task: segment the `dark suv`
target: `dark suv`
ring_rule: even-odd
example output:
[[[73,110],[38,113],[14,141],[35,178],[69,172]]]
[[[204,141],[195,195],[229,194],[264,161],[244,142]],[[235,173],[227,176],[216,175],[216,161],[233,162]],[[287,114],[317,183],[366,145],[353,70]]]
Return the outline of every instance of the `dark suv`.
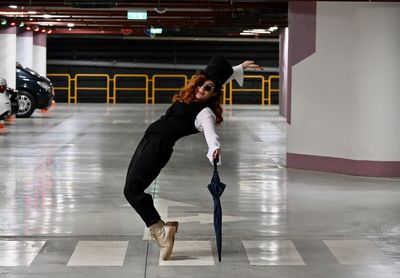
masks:
[[[16,68],[16,88],[19,93],[19,110],[16,117],[30,117],[35,109],[47,109],[51,106],[54,95],[54,89],[51,82],[48,78],[42,76],[33,70],[28,68],[24,68],[21,64],[17,63]]]

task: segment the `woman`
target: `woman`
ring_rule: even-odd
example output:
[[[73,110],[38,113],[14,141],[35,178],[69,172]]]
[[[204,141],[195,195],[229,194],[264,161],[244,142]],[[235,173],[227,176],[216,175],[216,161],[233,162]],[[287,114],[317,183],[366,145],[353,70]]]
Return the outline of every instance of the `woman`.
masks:
[[[246,61],[233,68],[223,57],[214,57],[206,68],[194,76],[189,84],[182,89],[180,93],[173,97],[173,103],[164,116],[150,125],[146,131],[132,158],[128,169],[124,193],[127,200],[141,217],[160,248],[160,257],[164,260],[168,260],[172,252],[175,236],[179,222],[163,222],[154,205],[151,195],[144,192],[156,177],[169,160],[171,156],[175,142],[182,137],[203,131],[209,148],[207,156],[211,162],[219,157],[221,153],[219,141],[214,129],[214,124],[218,126],[222,123],[222,108],[220,104],[221,90],[224,83],[231,79],[236,79],[242,86],[243,78],[243,69],[250,68],[261,68],[252,61]]]

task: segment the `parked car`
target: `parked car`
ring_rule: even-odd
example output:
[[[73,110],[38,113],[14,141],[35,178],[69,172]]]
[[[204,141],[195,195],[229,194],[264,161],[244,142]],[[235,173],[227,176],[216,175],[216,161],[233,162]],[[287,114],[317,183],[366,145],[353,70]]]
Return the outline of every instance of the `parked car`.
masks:
[[[7,84],[6,80],[1,78],[0,81],[0,120],[4,120],[11,112],[11,102],[7,94],[6,95]]]
[[[24,68],[21,64],[17,63],[16,68],[16,88],[19,94],[19,110],[16,117],[30,117],[35,109],[47,109],[51,106],[54,96],[54,89],[51,81],[47,78],[39,74],[33,70],[29,68]]]

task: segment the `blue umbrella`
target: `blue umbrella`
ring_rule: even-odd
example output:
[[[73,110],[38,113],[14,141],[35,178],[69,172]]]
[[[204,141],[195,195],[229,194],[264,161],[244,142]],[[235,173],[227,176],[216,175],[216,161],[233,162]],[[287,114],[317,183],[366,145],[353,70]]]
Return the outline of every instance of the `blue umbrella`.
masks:
[[[214,205],[214,226],[219,260],[221,263],[222,240],[222,210],[220,201],[220,197],[227,186],[221,182],[220,179],[217,168],[217,162],[214,158],[214,171],[213,176],[211,180],[211,183],[207,186],[210,192],[213,197]]]

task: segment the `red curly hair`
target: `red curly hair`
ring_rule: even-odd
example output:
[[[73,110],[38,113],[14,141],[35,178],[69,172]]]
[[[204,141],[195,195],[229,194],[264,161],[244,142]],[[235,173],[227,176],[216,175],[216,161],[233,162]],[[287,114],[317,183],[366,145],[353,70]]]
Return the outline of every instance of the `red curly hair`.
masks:
[[[195,102],[196,100],[195,94],[198,87],[203,85],[206,82],[204,81],[211,80],[204,75],[195,75],[186,86],[182,88],[181,93],[174,95],[172,101],[174,102],[178,101],[186,103]],[[222,116],[223,110],[220,104],[221,100],[221,86],[216,86],[213,91],[217,93],[206,101],[216,117],[215,124],[218,126],[224,121]]]

